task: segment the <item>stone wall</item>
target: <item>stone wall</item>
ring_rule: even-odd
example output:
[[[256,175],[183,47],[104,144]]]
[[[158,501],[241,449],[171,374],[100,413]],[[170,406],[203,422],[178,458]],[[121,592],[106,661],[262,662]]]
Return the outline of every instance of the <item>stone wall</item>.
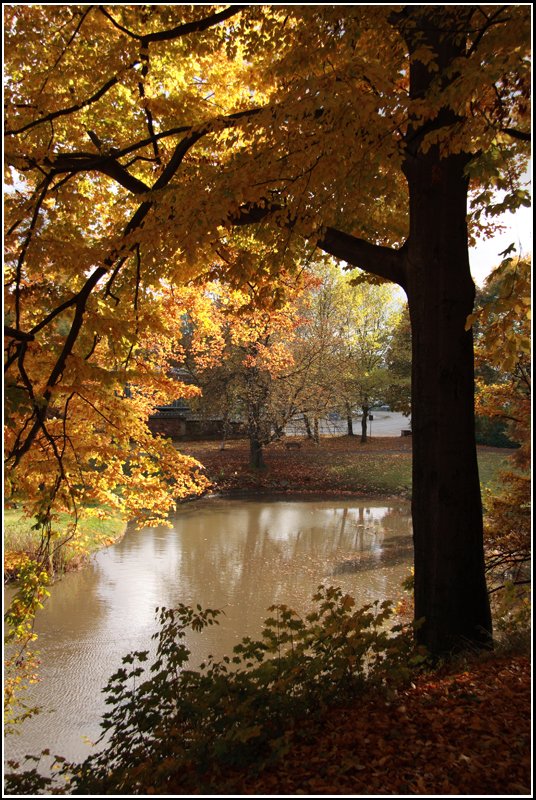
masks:
[[[149,428],[153,434],[159,434],[173,439],[184,438],[186,431],[186,419],[174,416],[155,415],[150,417],[148,421]]]

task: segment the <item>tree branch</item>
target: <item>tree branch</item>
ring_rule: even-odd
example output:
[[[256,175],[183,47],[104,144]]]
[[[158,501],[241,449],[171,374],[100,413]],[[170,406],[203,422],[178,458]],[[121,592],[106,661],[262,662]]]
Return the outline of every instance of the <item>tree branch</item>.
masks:
[[[119,78],[115,76],[108,81],[88,99],[64,109],[60,109],[56,111],[52,112],[17,129],[7,129],[4,135],[14,135],[22,133],[44,123],[51,121],[59,117],[68,115],[84,108],[96,102],[115,85],[119,82]],[[137,62],[129,66],[132,68]]]
[[[169,30],[156,32],[145,34],[138,34],[130,30],[116,21],[104,6],[98,6],[101,13],[118,29],[130,37],[144,43],[149,43],[155,41],[168,41],[195,32],[201,32],[239,13],[244,9],[250,7],[247,5],[235,5],[197,21],[193,21],[188,23],[183,23]]]
[[[50,438],[45,425],[45,421],[53,389],[63,373],[67,360],[71,353],[81,328],[86,308],[87,301],[93,289],[100,279],[106,272],[106,268],[100,267],[94,271],[76,297],[74,317],[61,353],[48,378],[46,388],[38,404],[33,398],[33,388],[29,379],[24,370],[23,361],[23,354],[19,360],[19,370],[27,386],[30,397],[34,400],[34,408],[33,415],[35,420],[25,439],[20,445],[15,445],[8,458],[13,458],[13,466],[16,467],[25,453],[29,451],[40,429],[46,437]]]
[[[62,59],[81,29],[83,23],[88,15],[95,6],[91,5],[80,13],[80,17],[74,31],[71,35],[67,43],[58,56],[49,71],[39,90],[39,95],[41,95],[45,88],[51,74],[59,64]]]
[[[52,175],[67,173],[76,173],[84,171],[97,171],[107,175],[134,194],[141,194],[150,191],[150,187],[142,181],[129,173],[127,169],[118,162],[115,156],[97,156],[93,154],[78,153],[70,155],[61,155],[53,160],[47,158],[45,163],[52,166]]]
[[[504,23],[506,20],[499,18],[503,11],[507,10],[508,6],[503,6],[496,10],[488,18],[480,7],[478,10],[484,14],[486,21],[483,27],[478,32],[473,42],[466,55],[466,57],[470,57],[477,49],[483,37],[490,28],[495,25]]]
[[[242,120],[259,114],[264,108],[253,108],[209,120],[201,126],[183,126],[160,133],[122,149],[112,149],[110,154],[102,155],[83,151],[59,154],[54,158],[47,157],[44,162],[46,166],[51,168],[51,175],[87,171],[97,171],[107,175],[134,194],[141,194],[161,188],[169,182],[188,150],[202,137],[212,132],[212,125],[217,124],[229,127]],[[129,173],[125,166],[119,163],[118,159],[149,145],[155,146],[156,140],[186,132],[188,135],[179,142],[168,164],[155,184],[151,187]],[[28,162],[30,168],[36,164]],[[13,166],[19,166],[13,162]]]
[[[20,299],[22,275],[22,269],[31,240],[39,217],[40,211],[53,176],[45,176],[39,196],[37,199],[30,224],[17,261],[15,284],[15,320],[16,328],[19,329],[20,319]]]
[[[149,71],[149,53],[148,46],[142,44],[140,55],[140,61],[142,65],[141,78],[138,84],[139,93],[142,101],[146,98],[145,88],[145,84]],[[155,137],[154,121],[153,118],[152,113],[147,104],[144,108],[147,124],[148,131],[152,142],[153,152],[158,164],[161,163],[158,147],[158,143]]]
[[[15,329],[7,325],[4,325],[4,335],[13,339],[20,341],[34,341],[34,335],[31,333],[26,333],[17,329]]]
[[[369,273],[398,284],[404,289],[406,285],[405,270],[405,246],[397,250],[391,248],[373,244],[364,240],[331,227],[327,227],[323,236],[316,241],[316,246],[331,255]],[[227,222],[237,226],[259,223],[271,215],[281,211],[283,207],[279,204],[267,200],[264,204],[251,204],[241,207],[237,213],[228,217]],[[282,227],[292,226],[292,221],[285,224],[284,220],[278,219],[278,224]]]
[[[405,289],[406,284],[404,262],[404,246],[398,250],[391,248],[372,244],[363,239],[348,234],[328,226],[323,237],[317,241],[317,246],[321,249],[337,258],[345,261],[352,266],[398,284]]]
[[[526,142],[531,142],[532,137],[531,136],[531,132],[527,132],[518,130],[513,128],[506,128],[501,130],[501,132],[506,134],[515,139]]]

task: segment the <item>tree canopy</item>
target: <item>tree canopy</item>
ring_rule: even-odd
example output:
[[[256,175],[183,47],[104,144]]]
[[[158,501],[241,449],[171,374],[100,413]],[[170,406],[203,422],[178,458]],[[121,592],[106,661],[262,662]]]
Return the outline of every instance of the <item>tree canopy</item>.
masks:
[[[161,516],[176,498],[196,489],[195,465],[148,435],[145,424],[148,406],[169,389],[151,343],[165,340],[171,323],[160,290],[211,275],[234,285],[251,284],[260,303],[271,298],[271,281],[284,269],[296,269],[296,254],[317,247],[380,278],[397,282],[408,292],[413,348],[414,515],[417,615],[427,617],[422,636],[434,650],[449,649],[455,640],[479,640],[491,632],[483,579],[481,506],[474,453],[471,333],[464,330],[474,297],[466,245],[478,231],[490,231],[496,211],[529,203],[522,181],[530,145],[530,5],[497,6],[166,6],[9,5],[5,7],[6,193],[7,474],[11,493],[33,497],[46,515],[57,501],[69,506],[83,498],[113,492],[134,513],[149,519]],[[253,224],[266,253],[261,262],[227,258],[235,227]],[[454,440],[444,421],[448,408],[460,421]],[[141,510],[139,493],[147,477],[154,484]],[[437,581],[437,562],[456,564]],[[451,453],[467,467],[462,477]],[[136,387],[125,400],[125,386]]]

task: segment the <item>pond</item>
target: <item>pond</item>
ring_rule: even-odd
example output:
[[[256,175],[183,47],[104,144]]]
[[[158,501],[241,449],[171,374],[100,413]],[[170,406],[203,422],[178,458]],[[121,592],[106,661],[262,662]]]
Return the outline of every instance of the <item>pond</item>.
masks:
[[[312,596],[320,584],[341,586],[361,604],[401,596],[401,582],[407,575],[413,558],[409,504],[401,500],[358,500],[226,499],[214,497],[183,505],[171,520],[173,527],[127,531],[121,542],[99,553],[86,569],[66,576],[51,588],[51,595],[36,622],[41,663],[41,682],[33,688],[32,700],[46,710],[23,724],[18,734],[7,737],[5,758],[17,758],[49,748],[54,753],[76,760],[86,757],[99,734],[99,721],[106,708],[101,689],[121,663],[121,657],[133,649],[150,649],[152,633],[156,630],[155,608],[183,603],[223,609],[220,624],[188,639],[192,666],[196,666],[210,653],[217,657],[231,653],[232,648],[244,635],[259,636],[269,605],[285,602],[301,614],[309,609]]]

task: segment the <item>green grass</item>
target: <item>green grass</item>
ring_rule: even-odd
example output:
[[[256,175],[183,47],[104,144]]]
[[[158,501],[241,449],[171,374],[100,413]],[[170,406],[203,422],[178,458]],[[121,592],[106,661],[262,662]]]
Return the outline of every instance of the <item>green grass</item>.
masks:
[[[509,450],[504,453],[492,451],[478,451],[478,457],[479,471],[481,484],[486,488],[492,488],[497,481],[500,471],[506,468],[508,464],[507,457],[510,452]]]
[[[368,492],[375,494],[380,494],[410,496],[412,484],[412,461],[410,453],[385,453],[376,452],[368,454],[363,454],[358,458],[351,456],[332,466],[327,467],[334,480],[341,489]],[[480,479],[484,487],[491,488],[496,481],[499,473],[506,465],[506,455],[500,452],[484,451],[479,451],[478,456]]]
[[[384,454],[380,453],[361,454],[358,459],[354,456],[345,458],[344,461],[327,468],[341,489],[369,492],[373,494],[406,495],[411,491],[411,454],[407,453]]]
[[[61,553],[56,560],[55,570],[60,571],[76,569],[88,560],[94,552],[117,541],[123,535],[126,525],[124,520],[116,516],[104,520],[89,516],[80,518],[75,536],[61,548]],[[13,576],[22,557],[26,555],[32,557],[36,555],[40,542],[40,532],[31,529],[35,521],[23,515],[20,509],[4,509],[4,575],[9,578]],[[60,542],[66,537],[68,525],[73,520],[68,514],[60,514],[55,527],[55,541]]]

